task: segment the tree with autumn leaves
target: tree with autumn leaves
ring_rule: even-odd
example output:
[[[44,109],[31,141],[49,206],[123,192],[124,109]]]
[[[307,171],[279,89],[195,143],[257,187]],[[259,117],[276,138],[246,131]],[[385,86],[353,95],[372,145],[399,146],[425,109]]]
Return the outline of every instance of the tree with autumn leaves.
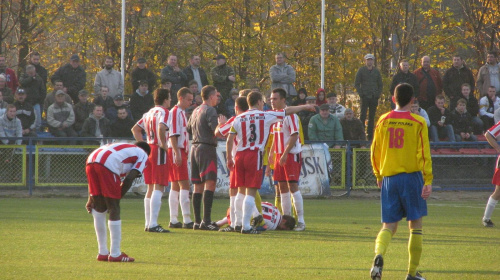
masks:
[[[238,0],[232,1],[210,0],[129,0],[126,6],[126,49],[125,54],[126,90],[131,91],[130,74],[138,57],[148,58],[149,67],[159,73],[170,54],[177,54],[180,66],[187,66],[190,55],[200,54],[203,68],[213,68],[213,57],[219,53],[224,54],[237,73],[237,84],[239,88],[258,86],[265,91],[270,88],[269,69],[274,63],[274,54],[279,51],[287,53],[288,61],[295,69],[297,74],[296,87],[305,87],[312,93],[320,86],[320,22],[321,0]],[[326,20],[325,87],[344,96],[353,90],[354,77],[365,53],[374,53],[387,86],[399,60],[403,58],[409,60],[412,69],[418,68],[420,56],[431,55],[434,67],[445,69],[449,67],[453,53],[463,54],[470,68],[477,69],[483,64],[487,50],[499,49],[500,21],[500,0],[354,0],[350,1],[326,0]],[[121,1],[55,0],[0,0],[0,52],[6,54],[10,67],[22,71],[30,53],[35,50],[42,54],[42,63],[49,71],[49,76],[74,53],[79,54],[88,74],[87,87],[91,91],[94,75],[101,69],[103,58],[107,55],[114,56],[118,62],[120,55],[120,33]]]

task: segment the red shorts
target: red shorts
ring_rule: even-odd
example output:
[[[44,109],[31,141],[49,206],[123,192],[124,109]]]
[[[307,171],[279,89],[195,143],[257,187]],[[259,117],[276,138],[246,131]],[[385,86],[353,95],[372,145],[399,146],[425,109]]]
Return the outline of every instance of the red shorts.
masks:
[[[86,173],[89,185],[89,192],[90,196],[96,196],[101,195],[108,198],[121,199],[121,181],[119,175],[113,173],[108,169],[102,165],[97,163],[91,163],[86,166]]]
[[[263,176],[262,161],[262,152],[257,150],[246,150],[242,151],[237,151],[235,158],[235,167],[234,169],[236,186],[240,187],[255,188],[260,189],[262,181]]]
[[[301,154],[293,154],[289,153],[286,162],[284,166],[280,166],[279,162],[281,158],[281,154],[276,155],[275,167],[274,171],[273,176],[274,181],[283,182],[283,181],[290,182],[298,182],[299,180],[301,168]]]
[[[155,144],[149,144],[151,151],[148,158],[148,163],[145,168],[143,173],[144,175],[144,179],[146,184],[158,184],[163,186],[167,186],[169,181],[168,180],[168,169],[169,165],[167,159],[167,152],[157,145]]]
[[[186,149],[179,149],[181,153],[182,162],[180,166],[175,165],[174,162],[174,155],[173,151],[170,147],[168,150],[168,160],[170,163],[170,167],[168,171],[168,178],[170,182],[175,182],[180,181],[189,180],[189,176],[187,164],[188,158],[188,153]]]

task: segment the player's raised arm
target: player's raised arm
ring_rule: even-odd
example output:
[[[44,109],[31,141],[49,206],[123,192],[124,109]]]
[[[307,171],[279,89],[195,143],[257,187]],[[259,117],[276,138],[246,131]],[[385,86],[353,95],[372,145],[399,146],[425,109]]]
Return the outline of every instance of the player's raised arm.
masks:
[[[484,135],[489,144],[499,153],[500,153],[500,146],[497,142],[496,138],[489,132],[487,131]]]
[[[286,107],[285,110],[285,114],[288,115],[294,114],[299,112],[307,110],[310,111],[316,111],[316,105],[312,104],[306,104],[304,105],[294,106]]]

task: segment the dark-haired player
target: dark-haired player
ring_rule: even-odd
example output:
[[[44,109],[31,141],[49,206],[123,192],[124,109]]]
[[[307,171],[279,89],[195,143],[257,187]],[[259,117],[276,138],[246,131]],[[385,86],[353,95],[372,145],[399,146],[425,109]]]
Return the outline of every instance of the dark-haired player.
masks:
[[[161,207],[162,201],[161,201],[165,188],[168,184],[168,175],[169,163],[167,159],[167,146],[166,137],[168,129],[167,125],[168,123],[169,112],[167,108],[170,107],[170,91],[166,89],[157,89],[154,93],[155,106],[146,113],[143,116],[132,129],[134,137],[137,141],[142,140],[142,129],[146,134],[147,142],[150,146],[151,152],[149,156],[149,162],[144,171],[144,179],[147,186],[147,191],[144,199],[145,217],[145,231],[163,233],[170,232],[158,224],[158,218]]]
[[[421,255],[423,239],[422,228],[422,217],[427,215],[427,205],[425,200],[429,197],[432,191],[432,181],[433,177],[427,126],[425,120],[418,115],[409,112],[414,99],[413,88],[410,84],[403,83],[396,87],[393,99],[396,104],[396,109],[381,116],[377,124],[371,149],[371,161],[378,185],[381,189],[382,227],[376,239],[375,258],[370,274],[372,279],[382,279],[383,257],[392,237],[396,232],[399,221],[405,216],[409,223],[410,235],[408,247],[409,253],[409,263],[407,280],[420,280],[424,279],[417,271]]]
[[[149,145],[145,142],[137,142],[134,144],[128,144],[120,143],[103,146],[97,149],[90,154],[86,162],[86,172],[89,185],[89,197],[86,206],[87,211],[93,215],[94,221],[94,227],[96,232],[99,252],[97,258],[98,261],[120,262],[133,262],[134,258],[129,257],[120,250],[121,235],[120,200],[130,188],[135,178],[140,177],[146,165],[150,151]],[[111,242],[110,251],[107,247],[106,212],[109,212],[108,224]],[[125,177],[122,183],[120,177]]]

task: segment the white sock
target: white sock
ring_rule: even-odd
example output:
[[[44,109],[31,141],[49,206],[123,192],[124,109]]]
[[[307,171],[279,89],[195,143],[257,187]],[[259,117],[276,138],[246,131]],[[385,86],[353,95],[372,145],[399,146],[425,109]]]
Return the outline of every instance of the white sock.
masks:
[[[243,207],[243,229],[246,230],[250,230],[251,228],[250,222],[252,214],[253,209],[255,206],[255,198],[249,195],[246,195],[244,200]]]
[[[234,229],[235,221],[235,202],[236,196],[230,196],[230,220],[231,222],[230,227],[231,225]]]
[[[238,226],[242,226],[243,218],[243,203],[245,196],[244,194],[238,193],[235,198],[235,209],[234,213],[235,213],[234,227]]]
[[[291,215],[292,207],[291,197],[290,192],[285,192],[287,193],[281,193],[281,203],[283,214],[284,215]]]
[[[252,217],[254,218],[260,215],[261,215],[257,208],[255,202],[254,205],[252,212]]]
[[[161,201],[163,194],[163,192],[159,190],[154,190],[152,193],[151,197],[150,224],[149,228],[156,227],[158,224],[158,218],[161,207],[162,201]]]
[[[186,225],[187,224],[192,222],[190,214],[190,207],[189,190],[185,190],[181,189],[180,192],[180,196],[179,200],[180,200],[181,209],[183,217],[183,221]]]
[[[111,247],[110,245],[111,256],[113,257],[117,257],[121,255],[120,243],[121,241],[121,220],[115,221],[108,220],[108,226],[110,231]]]
[[[144,200],[145,218],[145,228],[149,228],[150,222],[150,211],[151,199],[145,197]]]
[[[101,213],[96,211],[97,210],[92,209],[92,213],[94,220],[94,226],[96,233],[98,245],[99,254],[104,255],[108,255],[109,253],[108,249],[107,248],[107,238],[106,217],[106,212]]]
[[[483,220],[486,220],[491,219],[492,214],[498,202],[499,201],[494,199],[490,196],[485,209]]]
[[[300,191],[296,191],[298,192],[293,193],[294,204],[296,212],[297,212],[298,222],[302,223],[306,223],[304,221],[304,216],[303,199]]]
[[[173,225],[174,224],[178,223],[178,216],[179,196],[179,192],[172,190],[170,190],[169,199],[170,220],[170,221]]]

